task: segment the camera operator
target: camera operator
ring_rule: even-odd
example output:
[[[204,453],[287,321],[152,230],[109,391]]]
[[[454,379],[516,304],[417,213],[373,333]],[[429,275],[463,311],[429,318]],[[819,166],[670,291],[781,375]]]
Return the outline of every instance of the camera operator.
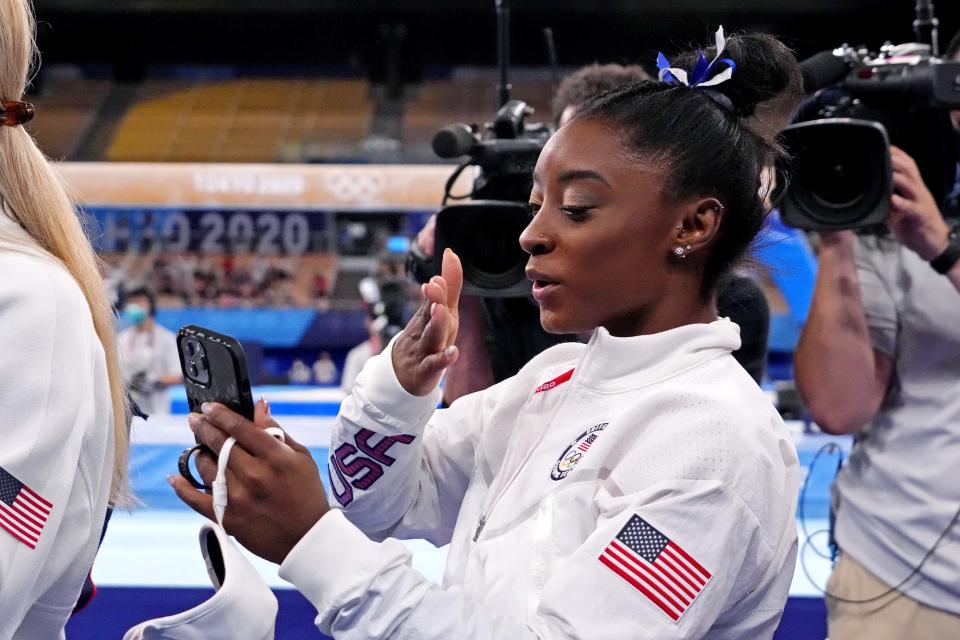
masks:
[[[382,349],[401,329],[405,319],[407,299],[406,282],[402,275],[402,268],[389,262],[380,262],[378,277],[366,277],[359,284],[361,296],[366,305],[368,315],[363,321],[368,334],[368,339],[352,348],[346,356],[340,388],[345,394],[349,394],[353,387],[356,379],[368,359],[380,353]]]
[[[855,434],[855,445],[849,461],[840,472],[834,487],[835,536],[841,554],[827,587],[830,638],[960,638],[960,555],[946,546],[958,540],[957,530],[952,530],[960,502],[956,473],[960,436],[960,397],[956,392],[960,371],[960,268],[958,244],[911,156],[895,147],[891,149],[894,186],[888,236],[857,236],[851,231],[823,233],[813,303],[796,352],[796,383],[815,421],[830,434]],[[950,53],[955,58],[960,39],[954,38]]]

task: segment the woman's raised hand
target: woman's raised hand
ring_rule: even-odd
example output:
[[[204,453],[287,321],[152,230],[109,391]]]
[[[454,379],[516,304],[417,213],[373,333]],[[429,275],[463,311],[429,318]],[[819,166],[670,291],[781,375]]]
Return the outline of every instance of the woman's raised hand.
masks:
[[[400,384],[408,393],[419,396],[426,395],[437,386],[445,369],[458,359],[458,350],[454,345],[459,327],[458,306],[463,280],[462,266],[458,257],[452,250],[446,249],[443,255],[441,276],[435,276],[422,287],[424,302],[408,323],[394,345],[392,353],[392,363]]]

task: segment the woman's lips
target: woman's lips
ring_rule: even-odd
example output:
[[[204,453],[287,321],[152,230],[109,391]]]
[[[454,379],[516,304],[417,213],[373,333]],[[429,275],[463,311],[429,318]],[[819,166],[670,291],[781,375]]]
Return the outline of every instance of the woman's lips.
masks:
[[[533,297],[539,304],[543,304],[549,300],[555,293],[559,286],[557,283],[555,283],[543,280],[534,280],[532,288],[532,293]]]

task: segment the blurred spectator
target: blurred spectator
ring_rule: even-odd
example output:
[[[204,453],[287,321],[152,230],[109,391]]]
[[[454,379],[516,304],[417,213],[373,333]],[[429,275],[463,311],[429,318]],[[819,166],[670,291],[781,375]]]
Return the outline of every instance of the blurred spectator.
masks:
[[[347,393],[351,391],[356,379],[367,360],[381,352],[383,346],[381,336],[381,332],[385,325],[385,316],[381,316],[376,320],[368,317],[364,322],[369,336],[367,340],[350,350],[346,357],[340,389]]]
[[[325,351],[320,354],[319,359],[313,364],[313,371],[314,379],[317,384],[322,384],[327,385],[332,384],[336,381],[338,373],[336,365],[333,361],[329,352]]]
[[[326,297],[329,293],[329,284],[328,279],[324,273],[319,272],[314,275],[312,285],[312,289],[311,293],[313,298],[321,298]]]
[[[122,305],[122,317],[128,328],[120,333],[119,338],[122,371],[130,386],[130,394],[142,412],[149,416],[169,414],[170,408],[169,386],[181,383],[182,377],[175,335],[155,322],[155,298],[152,291],[145,287],[137,287],[125,293]]]
[[[295,359],[288,373],[288,379],[291,384],[307,385],[311,383],[312,375],[310,367],[301,359]]]
[[[102,255],[108,267],[105,276],[108,290],[121,293],[122,283],[133,280],[144,283],[155,293],[160,307],[195,306],[226,308],[271,306],[286,307],[314,306],[319,309],[329,309],[329,298],[335,263],[322,267],[310,266],[293,257],[255,255],[250,253],[202,254],[191,252],[152,253],[115,252]],[[310,269],[307,273],[297,273],[303,269]]]

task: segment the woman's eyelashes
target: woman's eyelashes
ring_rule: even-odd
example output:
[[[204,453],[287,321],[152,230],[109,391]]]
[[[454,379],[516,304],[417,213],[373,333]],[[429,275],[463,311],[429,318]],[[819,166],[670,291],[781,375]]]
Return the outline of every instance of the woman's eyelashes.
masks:
[[[569,218],[573,220],[581,220],[586,218],[591,210],[595,208],[594,206],[578,205],[562,205],[557,208]],[[542,207],[542,203],[530,202],[526,204],[530,215],[532,218],[539,213]]]
[[[589,212],[595,207],[589,206],[575,206],[569,205],[567,206],[561,206],[560,209],[567,217],[575,221],[586,219],[589,215]]]

